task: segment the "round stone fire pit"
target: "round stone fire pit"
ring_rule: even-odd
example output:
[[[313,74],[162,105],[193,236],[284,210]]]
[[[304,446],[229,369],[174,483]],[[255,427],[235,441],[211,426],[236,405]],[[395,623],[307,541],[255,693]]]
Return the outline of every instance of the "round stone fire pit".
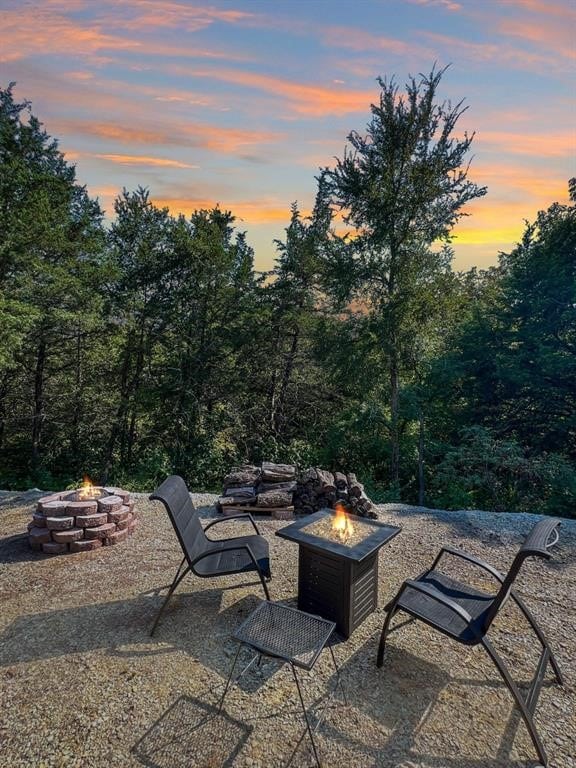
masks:
[[[73,553],[94,550],[102,546],[120,543],[132,533],[137,523],[133,510],[134,503],[130,498],[130,493],[119,488],[105,487],[91,487],[88,493],[85,488],[52,494],[39,499],[32,521],[28,525],[29,542],[32,549],[49,554]]]

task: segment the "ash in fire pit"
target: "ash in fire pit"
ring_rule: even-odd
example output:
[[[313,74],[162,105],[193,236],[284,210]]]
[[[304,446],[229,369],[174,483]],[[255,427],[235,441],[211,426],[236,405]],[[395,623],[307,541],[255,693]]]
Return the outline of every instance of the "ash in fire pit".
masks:
[[[91,551],[105,545],[111,545],[121,542],[132,533],[137,523],[133,510],[134,504],[128,492],[118,488],[94,486],[86,479],[83,488],[52,494],[39,500],[31,522],[27,528],[31,548],[49,554],[61,554],[69,552]]]

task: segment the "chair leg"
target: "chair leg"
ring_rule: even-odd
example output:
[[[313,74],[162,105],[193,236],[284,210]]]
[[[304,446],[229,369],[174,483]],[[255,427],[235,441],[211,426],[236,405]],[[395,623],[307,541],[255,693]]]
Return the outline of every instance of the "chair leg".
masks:
[[[153,636],[161,616],[163,613],[173,593],[183,579],[191,569],[188,567],[181,573],[182,566],[186,559],[185,557],[180,565],[172,583],[154,622],[149,636]]]
[[[266,580],[261,570],[258,570],[258,574],[265,594],[266,600],[270,602],[270,596],[268,588],[266,581],[271,579],[271,577]]]
[[[387,616],[384,623],[381,635],[380,640],[377,657],[377,666],[378,668],[382,667],[385,648],[386,637],[389,629],[390,622],[396,611],[396,607],[395,603],[391,603]]]
[[[530,624],[538,638],[543,648],[547,649],[549,654],[549,659],[553,668],[558,684],[563,685],[564,683],[563,678],[556,660],[548,642],[544,634],[538,625],[536,621],[524,603],[514,592],[511,592],[511,596],[518,606]]]
[[[543,766],[547,766],[547,758],[546,753],[537,732],[531,713],[527,707],[525,702],[517,687],[511,677],[503,661],[497,653],[491,643],[484,637],[481,642],[483,646],[494,663],[512,695],[520,711],[530,735],[535,749]]]

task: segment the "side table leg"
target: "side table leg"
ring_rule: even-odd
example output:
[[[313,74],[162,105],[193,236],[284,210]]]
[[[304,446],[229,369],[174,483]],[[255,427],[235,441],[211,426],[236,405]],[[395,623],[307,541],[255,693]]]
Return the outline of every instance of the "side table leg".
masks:
[[[221,712],[224,700],[232,679],[233,673],[237,662],[241,647],[241,643],[238,643],[238,646],[227,681],[218,707],[218,714],[222,713]]]
[[[306,724],[306,728],[311,742],[315,758],[318,768],[322,768],[320,760],[317,751],[313,735],[301,690],[299,682],[293,663],[290,662],[290,666],[292,671],[297,688],[304,716]],[[302,740],[301,736],[286,766],[286,768],[291,764],[299,745]]]

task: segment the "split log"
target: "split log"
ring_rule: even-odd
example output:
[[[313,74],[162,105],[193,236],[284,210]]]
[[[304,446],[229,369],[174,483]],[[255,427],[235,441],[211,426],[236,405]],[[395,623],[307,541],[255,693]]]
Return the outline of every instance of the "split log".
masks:
[[[254,497],[256,494],[253,486],[244,486],[240,487],[232,486],[226,488],[223,494],[225,497],[232,496],[241,498],[248,497]]]
[[[224,488],[233,487],[239,487],[254,486],[258,481],[260,477],[260,470],[257,468],[250,468],[248,469],[236,469],[227,475],[224,479],[223,484]]]
[[[348,487],[347,477],[344,473],[338,472],[334,472],[334,479],[337,491],[346,491]]]
[[[228,495],[219,497],[217,504],[221,507],[237,506],[239,505],[248,506],[255,503],[257,498],[256,496],[246,497],[239,497],[231,495]]]
[[[356,497],[361,497],[364,489],[362,484],[358,482],[355,473],[348,473],[347,475],[348,491],[349,495]]]
[[[336,491],[336,487],[334,481],[334,476],[330,471],[323,470],[316,468],[316,471],[322,492],[325,493],[329,492]]]
[[[259,493],[264,493],[270,491],[283,491],[291,493],[295,491],[297,487],[297,482],[294,480],[286,482],[279,482],[275,483],[261,482],[257,489]]]
[[[301,482],[303,483],[315,485],[317,483],[318,477],[317,473],[315,468],[308,468],[302,475]]]
[[[265,482],[273,483],[290,481],[295,479],[296,473],[296,469],[295,465],[277,464],[270,462],[262,462],[261,479]]]
[[[245,512],[256,513],[271,513],[274,517],[274,513],[282,512],[285,513],[294,513],[294,506],[282,507],[256,507],[228,506],[221,509],[222,514],[226,515],[240,512],[247,513]],[[281,517],[276,519],[282,519]]]
[[[292,501],[292,494],[284,491],[268,491],[263,493],[258,494],[256,503],[258,507],[287,507],[291,505]]]

